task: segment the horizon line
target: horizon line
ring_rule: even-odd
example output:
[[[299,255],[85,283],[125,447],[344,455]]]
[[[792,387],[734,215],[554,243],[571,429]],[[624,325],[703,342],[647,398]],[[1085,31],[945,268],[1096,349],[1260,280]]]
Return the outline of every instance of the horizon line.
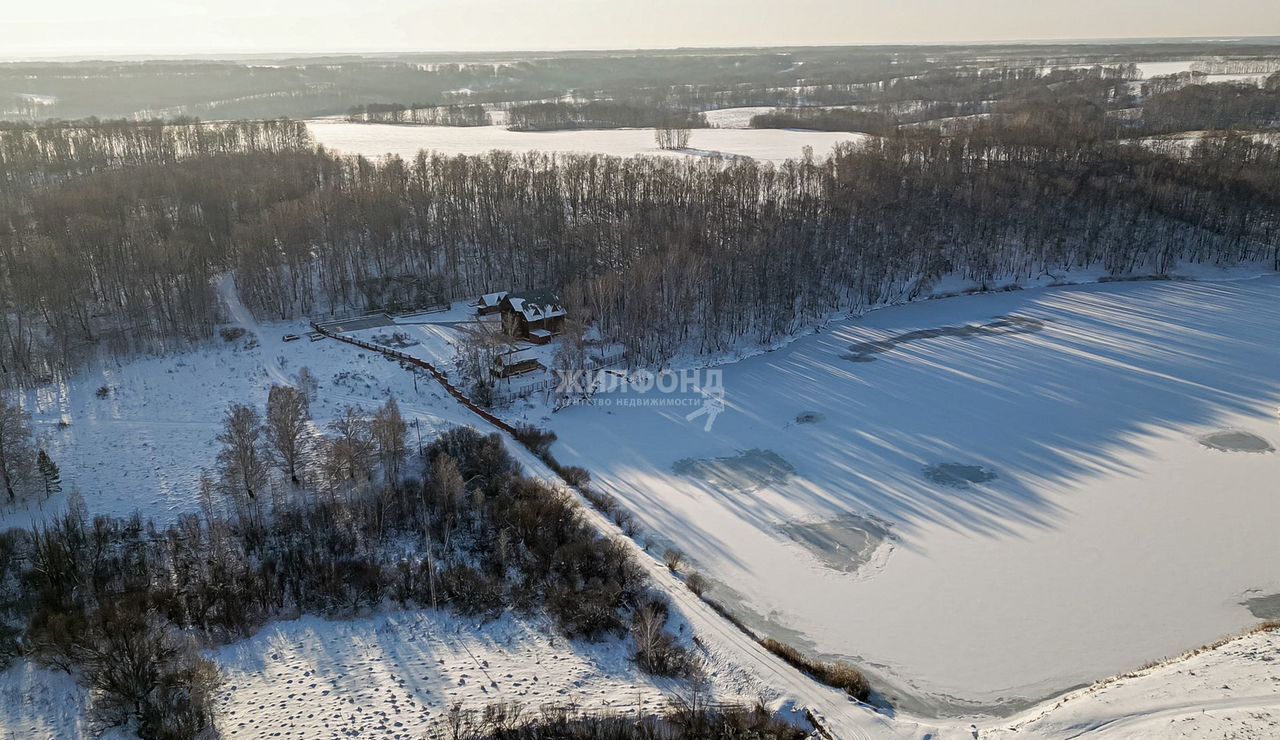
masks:
[[[1126,44],[1241,44],[1256,43],[1280,45],[1280,35],[1215,35],[1176,37],[1118,37],[996,39],[943,42],[924,41],[859,43],[847,42],[803,44],[735,44],[679,46],[589,47],[486,49],[294,50],[148,51],[129,53],[114,51],[65,52],[37,51],[21,54],[0,54],[0,63],[60,63],[103,61],[230,61],[256,59],[287,59],[291,58],[421,56],[460,56],[542,54],[554,55],[596,53],[613,53],[782,50],[788,49],[897,48],[948,48],[1051,45],[1076,46],[1102,46]]]

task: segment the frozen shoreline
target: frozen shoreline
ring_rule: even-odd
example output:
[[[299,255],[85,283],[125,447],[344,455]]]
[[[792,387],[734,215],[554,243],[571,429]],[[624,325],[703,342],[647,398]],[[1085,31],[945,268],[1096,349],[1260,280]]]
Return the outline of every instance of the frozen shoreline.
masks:
[[[1254,617],[1239,604],[1246,588],[1275,592],[1274,576],[1255,564],[1275,559],[1256,523],[1274,506],[1263,489],[1279,473],[1276,455],[1222,452],[1201,446],[1199,437],[1228,427],[1280,441],[1275,423],[1277,348],[1262,339],[1280,332],[1280,280],[1231,282],[1151,281],[981,295],[878,310],[787,343],[776,351],[721,365],[730,408],[709,434],[675,414],[640,408],[570,408],[550,417],[562,463],[584,465],[654,533],[684,550],[696,567],[732,591],[720,595],[754,627],[780,632],[817,656],[851,658],[884,677],[897,709],[913,714],[1010,715],[1053,696],[1249,624]],[[886,566],[870,579],[842,579],[776,530],[797,517],[835,518],[852,512],[890,521],[899,542]],[[749,493],[670,473],[673,461],[715,459],[750,449],[771,450],[795,468],[796,476]],[[939,326],[980,325],[1011,313],[1044,320],[1044,331],[1016,336],[932,337],[895,348],[870,364],[840,360],[853,347]],[[958,487],[930,484],[920,468],[943,463],[999,470],[999,477]],[[1191,542],[1179,536],[1183,523],[1204,518],[1198,490],[1231,489]],[[824,421],[785,428],[803,409],[820,409]],[[1163,628],[1140,629],[1154,609]],[[1203,594],[1192,607],[1182,607],[1188,593]],[[1162,568],[1177,568],[1187,582],[1168,575]]]

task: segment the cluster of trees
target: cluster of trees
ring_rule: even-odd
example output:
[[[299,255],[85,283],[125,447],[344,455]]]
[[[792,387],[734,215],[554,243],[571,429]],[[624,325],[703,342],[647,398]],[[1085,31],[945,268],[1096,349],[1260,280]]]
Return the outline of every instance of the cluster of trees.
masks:
[[[57,378],[100,349],[122,354],[210,336],[219,309],[210,283],[216,273],[227,267],[238,221],[272,204],[295,199],[314,187],[316,155],[304,124],[284,120],[206,125],[86,121],[35,126],[9,125],[0,128],[0,232],[0,386]]]
[[[477,710],[469,709],[460,703],[452,706],[436,723],[432,736],[453,740],[646,740],[800,740],[809,736],[806,731],[777,717],[761,703],[751,706],[714,704],[704,686],[695,683],[688,691],[674,697],[669,707],[657,714],[630,715],[622,712],[593,713],[562,706],[544,706],[534,713],[518,703],[494,703]]]
[[[666,605],[649,590],[644,572],[625,544],[598,534],[569,495],[522,475],[498,435],[485,436],[469,428],[452,429],[429,444],[401,478],[339,487],[288,484],[286,451],[292,448],[287,439],[305,414],[298,400],[275,399],[268,419],[257,456],[270,456],[281,472],[274,484],[249,490],[244,473],[259,464],[250,457],[252,430],[242,406],[229,411],[219,463],[224,477],[201,486],[202,511],[163,527],[139,518],[89,517],[77,498],[66,513],[36,531],[13,530],[0,534],[0,659],[23,655],[74,673],[92,689],[94,714],[104,725],[133,724],[143,738],[191,738],[210,726],[215,714],[211,699],[220,681],[215,667],[202,659],[196,647],[244,637],[272,618],[301,613],[349,615],[390,603],[488,617],[508,609],[549,614],[567,636],[591,639],[643,631],[632,625],[665,623]],[[647,649],[637,640],[637,653],[652,656],[644,668],[691,670],[689,660],[659,659],[654,650],[682,651],[673,643],[657,640]],[[346,442],[337,431],[317,455],[348,458]],[[315,461],[317,468],[340,469],[350,464]]]
[[[431,106],[423,104],[367,104],[350,108],[347,113],[347,121],[358,123],[379,123],[463,127],[487,126],[492,124],[492,119],[485,107],[477,104],[463,105],[455,104],[451,105]]]
[[[328,425],[327,434],[319,433],[312,424],[307,388],[316,385],[308,369],[301,368],[297,386],[273,386],[269,391],[265,414],[246,404],[233,404],[225,414],[219,440],[217,488],[243,512],[256,511],[255,502],[271,490],[273,469],[293,486],[306,485],[331,491],[339,487],[368,485],[377,471],[382,470],[385,485],[395,485],[402,476],[408,451],[408,427],[393,397],[371,416],[356,407],[348,407]]]
[[[4,496],[2,500],[11,505],[35,495],[46,498],[61,491],[61,476],[59,467],[44,449],[38,449],[35,442],[29,413],[4,393],[0,393],[0,491]]]
[[[1140,122],[1143,129],[1151,133],[1161,133],[1182,131],[1280,128],[1280,72],[1267,79],[1262,87],[1251,83],[1223,83],[1185,86],[1153,96],[1144,103]]]
[[[641,102],[601,100],[580,103],[558,102],[543,102],[514,105],[507,109],[508,127],[513,130],[526,131],[576,129],[673,127],[678,128],[705,128],[707,124],[705,117],[699,114]]]
[[[812,107],[778,109],[751,117],[751,128],[776,129],[806,129],[827,131],[860,132],[878,135],[885,135],[895,131],[899,123],[896,117],[885,113],[844,108],[821,108]]]

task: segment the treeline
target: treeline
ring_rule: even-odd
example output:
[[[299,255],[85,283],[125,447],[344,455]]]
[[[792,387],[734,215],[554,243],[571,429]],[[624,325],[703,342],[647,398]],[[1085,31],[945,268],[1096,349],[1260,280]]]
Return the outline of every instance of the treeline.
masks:
[[[508,127],[513,130],[534,131],[577,129],[628,128],[706,128],[707,122],[701,114],[653,105],[605,100],[581,103],[545,102],[514,105],[507,109]]]
[[[1152,133],[1204,130],[1257,129],[1269,129],[1280,128],[1280,72],[1267,79],[1262,87],[1249,83],[1224,83],[1186,86],[1151,97],[1142,107],[1141,125],[1145,131]]]
[[[1173,156],[1114,141],[1103,110],[1083,100],[1051,105],[1027,104],[964,136],[945,138],[926,133],[899,135],[841,148],[827,161],[799,161],[776,167],[755,162],[494,154],[477,157],[418,156],[413,162],[341,162],[344,174],[308,199],[312,206],[279,208],[240,231],[248,244],[278,244],[281,250],[240,249],[236,275],[243,294],[263,315],[285,316],[319,307],[376,304],[380,297],[353,292],[365,274],[444,275],[457,297],[493,290],[559,286],[576,316],[599,327],[605,340],[621,342],[636,363],[661,363],[678,351],[719,352],[740,339],[767,342],[799,329],[835,310],[901,298],[945,273],[958,272],[981,282],[1046,269],[1101,264],[1118,274],[1140,268],[1165,271],[1178,259],[1225,262],[1277,258],[1277,149],[1236,137]]]
[[[470,127],[491,125],[492,119],[487,110],[481,105],[464,105],[430,106],[422,104],[405,105],[401,104],[367,104],[350,108],[347,114],[348,122],[428,125],[435,126]]]
[[[694,689],[686,694],[675,697],[663,712],[638,717],[621,712],[594,713],[567,707],[545,706],[535,713],[517,703],[494,703],[476,711],[455,703],[436,723],[432,736],[457,740],[801,740],[810,736],[807,731],[776,716],[760,703],[750,707],[714,704],[708,701],[705,690]]]
[[[392,604],[407,608],[439,608],[487,618],[506,610],[549,614],[567,636],[592,639],[631,632],[639,665],[671,675],[696,670],[665,630],[667,604],[649,592],[643,570],[624,543],[599,535],[569,496],[522,475],[500,438],[457,427],[425,447],[415,468],[426,474],[385,484],[358,476],[339,488],[290,485],[283,466],[270,487],[237,494],[236,485],[206,481],[200,493],[202,514],[191,514],[164,528],[141,518],[88,517],[79,502],[38,530],[10,530],[0,537],[0,663],[21,655],[73,673],[91,689],[94,717],[102,726],[133,725],[143,738],[193,738],[210,728],[218,674],[196,648],[247,637],[270,619],[305,613],[346,616]],[[340,455],[343,433],[335,429],[324,456]],[[236,446],[224,434],[223,452]]]
[[[886,113],[839,108],[791,108],[789,109],[777,109],[768,113],[752,116],[750,123],[751,128],[770,129],[806,129],[828,131],[859,132],[877,135],[885,135],[895,131],[900,122],[896,117]]]
[[[1144,266],[1159,273],[1180,259],[1221,262],[1276,259],[1280,168],[1275,147],[1240,137],[1214,139],[1192,149],[1163,152],[1122,142],[1102,105],[1076,97],[1004,104],[993,119],[955,137],[908,131],[839,149],[826,161],[794,161],[778,166],[749,161],[494,153],[478,156],[420,154],[411,161],[344,158],[317,151],[251,151],[100,171],[33,189],[9,188],[26,206],[0,231],[0,272],[6,321],[0,323],[0,379],[14,385],[65,374],[98,346],[122,352],[152,343],[207,336],[219,314],[209,283],[220,271],[233,270],[241,295],[264,320],[379,307],[390,301],[387,285],[432,285],[432,300],[547,286],[558,287],[575,315],[626,347],[634,363],[661,363],[678,351],[717,352],[740,340],[767,342],[820,320],[831,312],[905,297],[945,273],[961,273],[980,282],[1045,269],[1100,264],[1118,274]]]

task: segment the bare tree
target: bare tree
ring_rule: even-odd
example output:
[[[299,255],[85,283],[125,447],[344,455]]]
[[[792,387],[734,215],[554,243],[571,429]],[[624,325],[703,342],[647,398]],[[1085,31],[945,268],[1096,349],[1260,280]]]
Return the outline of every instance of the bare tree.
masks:
[[[655,129],[655,141],[660,148],[666,150],[682,150],[687,148],[691,139],[692,131],[687,125],[678,123],[664,123]]]
[[[300,473],[309,451],[310,414],[308,397],[301,389],[286,386],[273,386],[269,392],[266,414],[266,435],[271,454],[277,464],[284,470],[295,485],[300,483]]]
[[[297,388],[302,392],[308,402],[314,402],[318,391],[319,383],[318,378],[305,366],[298,370],[296,377]]]
[[[492,373],[498,356],[515,348],[510,338],[490,326],[486,325],[469,333],[468,341],[461,344],[458,361],[467,386],[468,394],[474,402],[482,406],[490,406],[493,400],[494,379]]]
[[[249,405],[233,404],[224,416],[224,429],[216,438],[223,446],[218,455],[218,461],[221,469],[223,485],[233,497],[246,496],[251,500],[265,487],[268,475],[268,466],[262,443],[263,429],[258,412]]]
[[[328,428],[333,435],[328,441],[325,462],[326,471],[331,479],[336,481],[368,479],[371,472],[375,450],[375,444],[372,438],[370,420],[362,410],[353,406],[347,406],[341,415],[330,423]]]
[[[440,453],[432,461],[430,475],[431,484],[442,507],[448,511],[456,513],[461,507],[463,498],[465,494],[465,483],[455,459],[446,453]]]
[[[388,483],[394,485],[398,483],[402,466],[406,456],[406,447],[408,426],[401,414],[393,397],[375,414],[371,424],[371,433]]]
[[[0,394],[0,481],[11,504],[17,500],[18,492],[30,482],[32,472],[34,468],[36,452],[32,440],[32,434],[29,415],[19,406]]]

